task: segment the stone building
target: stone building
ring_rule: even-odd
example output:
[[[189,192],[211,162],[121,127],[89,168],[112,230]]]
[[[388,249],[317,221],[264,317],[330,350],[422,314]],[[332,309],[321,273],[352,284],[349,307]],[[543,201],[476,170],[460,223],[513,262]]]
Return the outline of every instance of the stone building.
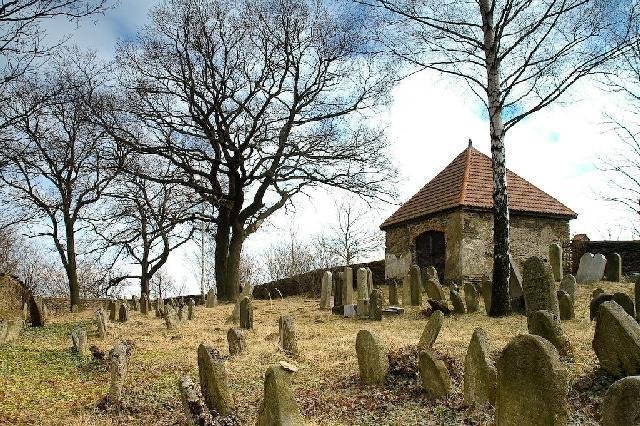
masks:
[[[412,263],[422,266],[435,266],[443,282],[459,282],[463,279],[477,280],[484,275],[491,276],[493,260],[492,170],[490,158],[470,145],[443,170],[382,223],[379,228],[386,232],[385,259],[385,274],[387,278],[402,278]],[[548,259],[548,248],[551,243],[566,243],[570,240],[569,221],[576,218],[577,214],[554,198],[509,170],[507,176],[510,218],[511,255],[521,268],[526,258],[533,255]]]

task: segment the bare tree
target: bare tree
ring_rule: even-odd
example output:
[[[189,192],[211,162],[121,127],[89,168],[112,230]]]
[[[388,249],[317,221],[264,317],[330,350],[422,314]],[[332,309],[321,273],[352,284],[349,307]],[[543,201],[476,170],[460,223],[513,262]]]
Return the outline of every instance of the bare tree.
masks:
[[[361,260],[374,253],[384,246],[383,234],[377,227],[372,226],[373,222],[365,210],[361,208],[351,201],[335,202],[336,222],[330,228],[328,239],[330,249],[344,265],[349,265]]]
[[[192,188],[215,212],[207,219],[215,224],[215,270],[218,293],[221,299],[236,299],[239,288],[239,268],[243,243],[271,215],[292,201],[295,196],[320,185],[342,188],[363,197],[386,198],[393,194],[390,184],[396,174],[386,155],[387,142],[381,129],[371,128],[376,109],[385,103],[394,78],[393,63],[369,52],[369,24],[360,14],[343,4],[290,0],[231,1],[227,0],[166,0],[152,12],[150,25],[143,29],[137,41],[120,49],[118,59],[122,72],[122,82],[127,89],[126,110],[105,122],[116,139],[133,147],[144,155],[164,157],[179,170],[168,180]],[[145,178],[159,181],[165,178],[150,173]],[[141,139],[139,127],[147,128]]]
[[[22,211],[35,227],[32,235],[50,238],[66,272],[71,301],[71,305],[79,305],[80,289],[78,284],[77,257],[77,234],[83,223],[83,216],[89,207],[97,202],[118,171],[123,154],[116,151],[109,139],[100,128],[93,124],[91,111],[100,104],[104,81],[104,64],[99,64],[92,55],[77,55],[72,51],[64,58],[58,58],[50,70],[40,76],[21,83],[11,93],[12,102],[9,106],[9,113],[20,118],[8,129],[11,137],[2,141],[0,152],[7,164],[0,172],[0,180],[14,207]]]
[[[484,105],[488,114],[493,168],[493,238],[494,244],[492,317],[509,313],[509,215],[507,194],[505,138],[508,131],[525,118],[553,103],[579,80],[593,73],[621,52],[633,38],[628,23],[628,8],[635,8],[635,2],[611,2],[600,0],[490,0],[458,1],[406,0],[358,0],[372,7],[370,11],[379,10],[389,26],[379,41],[395,55],[413,66],[415,70],[430,69],[463,80]]]
[[[174,280],[171,276],[166,269],[166,266],[162,266],[151,278],[150,283],[149,293],[149,297],[154,298],[164,298],[171,294],[178,294],[178,288]]]
[[[264,277],[267,282],[294,276],[315,269],[314,256],[309,243],[297,237],[298,232],[293,226],[288,229],[288,238],[272,243],[262,256],[262,264]]]

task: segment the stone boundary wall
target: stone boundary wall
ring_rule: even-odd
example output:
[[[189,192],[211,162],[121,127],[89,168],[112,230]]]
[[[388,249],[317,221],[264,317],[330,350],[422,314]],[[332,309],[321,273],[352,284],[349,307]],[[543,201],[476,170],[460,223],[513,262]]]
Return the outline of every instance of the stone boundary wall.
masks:
[[[571,254],[572,272],[574,275],[577,271],[580,259],[583,254],[587,252],[594,253],[600,253],[606,255],[612,253],[619,253],[622,259],[622,274],[628,276],[634,273],[640,273],[640,240],[636,241],[589,241],[573,240],[571,243]]]
[[[277,298],[280,294],[284,297],[299,295],[306,295],[310,297],[320,297],[322,274],[329,269],[332,273],[345,267],[346,266],[340,266],[326,269],[319,269],[305,273],[255,286],[253,290],[253,296],[257,299],[268,299],[270,294],[272,298]],[[364,267],[372,270],[374,283],[381,284],[385,282],[385,274],[384,259],[378,261],[349,265],[353,269],[354,277],[354,285],[356,284],[355,275],[358,268]]]
[[[70,301],[68,297],[64,298],[58,297],[42,297],[47,307],[50,314],[56,314],[66,312],[70,312]],[[96,310],[104,305],[102,303],[108,302],[110,298],[93,298],[89,299],[80,299],[80,310]]]

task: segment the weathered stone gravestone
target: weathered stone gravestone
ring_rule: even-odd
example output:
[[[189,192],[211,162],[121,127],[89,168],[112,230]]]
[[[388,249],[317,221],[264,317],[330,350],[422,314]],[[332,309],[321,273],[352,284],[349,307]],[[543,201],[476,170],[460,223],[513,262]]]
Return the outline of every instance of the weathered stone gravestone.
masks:
[[[476,312],[479,308],[479,296],[477,291],[474,285],[470,282],[466,282],[464,285],[464,295],[467,313],[471,313]]]
[[[244,297],[240,302],[239,308],[240,312],[240,327],[244,329],[253,329],[253,309],[251,301],[248,297]]]
[[[243,329],[235,328],[230,328],[227,333],[227,338],[229,349],[229,354],[232,356],[241,354],[246,348],[246,341]]]
[[[424,268],[422,272],[423,274],[423,280],[425,283],[428,279],[429,280],[435,281],[439,286],[440,284],[439,277],[436,268],[433,266],[429,266],[425,268]]]
[[[86,332],[83,328],[75,328],[71,333],[72,344],[73,348],[77,353],[82,354],[84,353],[84,349],[87,341],[87,337]]]
[[[549,311],[559,320],[560,316],[555,286],[550,267],[539,258],[535,257],[530,257],[525,261],[523,287],[527,316],[534,312],[541,310]]]
[[[370,295],[374,288],[373,279],[373,274],[371,269],[370,268],[366,268],[367,272],[367,278],[368,290],[368,294]]]
[[[103,308],[99,308],[96,312],[96,321],[97,325],[98,335],[101,338],[105,338],[107,334],[107,315]]]
[[[450,288],[450,297],[452,304],[453,308],[453,312],[456,314],[465,314],[466,312],[464,304],[460,295],[457,291],[452,288],[451,290]]]
[[[608,301],[613,300],[613,295],[605,293],[600,293],[593,298],[589,304],[589,318],[592,322],[598,315],[598,311],[603,303]]]
[[[605,280],[615,282],[620,282],[622,279],[622,261],[621,256],[617,253],[609,253],[606,257],[605,271],[604,272]]]
[[[344,305],[343,308],[343,316],[346,318],[351,318],[356,316],[356,306],[352,304],[348,304],[350,305]]]
[[[176,326],[178,319],[175,311],[171,304],[167,304],[164,308],[164,313],[163,315],[167,329],[171,330],[172,329]]]
[[[634,303],[630,296],[629,297],[626,293],[619,292],[612,294],[612,300],[619,304],[625,311],[625,312],[635,319],[636,315]]]
[[[427,302],[429,305],[432,311],[440,311],[446,316],[450,315],[451,311],[448,306],[446,300],[442,301],[440,300],[428,299]]]
[[[360,374],[361,380],[366,384],[381,384],[385,381],[389,368],[388,356],[386,347],[381,343],[377,336],[367,330],[360,330],[357,335],[356,342],[356,349]]]
[[[496,425],[508,425],[519,426],[536,425],[563,426],[567,424],[568,414],[567,394],[568,390],[568,375],[566,369],[560,361],[558,353],[551,343],[541,337],[533,335],[519,335],[514,338],[504,349],[497,361],[497,379],[496,412],[495,417]]]
[[[288,354],[293,355],[297,355],[298,351],[295,331],[294,320],[292,316],[286,315],[282,315],[279,319],[279,346],[280,350]]]
[[[142,293],[140,299],[140,313],[144,315],[147,315],[149,310],[148,297],[146,293]]]
[[[133,311],[139,311],[140,307],[140,304],[138,300],[136,295],[132,295],[131,305]]]
[[[25,323],[27,323],[29,320],[29,305],[26,301],[23,305],[22,318]]]
[[[364,268],[358,268],[357,273],[357,316],[360,318],[366,318],[369,313],[369,302],[368,279],[368,271]]]
[[[430,349],[435,342],[438,336],[442,326],[444,315],[441,311],[434,311],[429,317],[426,324],[424,328],[418,345],[419,349]]]
[[[206,308],[213,308],[217,306],[217,295],[214,289],[212,287],[208,292],[206,298]]]
[[[636,321],[624,311],[622,307],[613,301],[605,301],[597,311],[596,326],[592,346],[602,368],[614,376],[638,375],[640,371],[640,327]]]
[[[120,306],[119,310],[118,321],[123,323],[128,321],[129,317],[129,309],[127,304],[123,302]]]
[[[180,322],[184,321],[186,316],[184,312],[184,305],[182,304],[181,303],[178,307],[177,317]]]
[[[512,302],[511,303],[512,307],[514,304],[513,300],[521,300],[524,294],[523,285],[523,278],[519,268],[510,254],[509,257],[510,270],[509,289],[509,295]]]
[[[558,290],[557,293],[558,303],[560,315],[560,320],[572,320],[575,316],[574,309],[574,305],[573,301],[568,293],[562,290]]]
[[[465,358],[463,387],[464,401],[466,405],[483,405],[487,403],[494,405],[496,397],[497,377],[497,371],[493,361],[490,356],[489,344],[488,339],[484,330],[480,328],[476,328],[472,336]]]
[[[604,255],[598,253],[594,255],[588,272],[588,283],[594,283],[602,280],[604,276],[604,272],[606,265],[606,259]]]
[[[559,321],[551,312],[543,310],[532,312],[527,318],[527,326],[530,334],[540,336],[552,343],[559,353],[561,355],[567,355],[572,353],[571,344],[562,331]]]
[[[372,291],[369,302],[369,312],[368,314],[370,319],[377,321],[382,321],[383,299],[382,291],[377,288]]]
[[[549,245],[549,262],[552,269],[553,276],[555,281],[560,281],[563,279],[562,256],[562,248],[558,243],[554,243]]]
[[[349,267],[345,267],[343,271],[342,284],[343,284],[342,291],[342,299],[343,305],[353,305],[353,270]]]
[[[581,256],[577,273],[575,278],[578,284],[584,284],[590,282],[589,272],[591,268],[591,265],[593,262],[594,255],[590,253],[586,253]]]
[[[29,314],[31,321],[31,326],[36,327],[41,327],[45,325],[46,321],[46,316],[43,309],[43,304],[39,298],[35,298],[32,294],[29,298]]]
[[[576,285],[576,281],[575,277],[571,274],[567,274],[562,280],[559,287],[559,290],[565,291],[570,297],[573,303],[575,301]]]
[[[187,320],[193,320],[195,317],[195,303],[193,299],[191,298],[189,298],[188,303],[188,309],[187,316]]]
[[[491,306],[492,288],[492,284],[488,277],[483,276],[481,284],[481,288],[486,314],[489,315]]]
[[[411,275],[409,271],[404,277],[403,279],[402,290],[402,305],[405,306],[410,306],[411,304]]]
[[[320,309],[331,309],[332,285],[333,287],[332,279],[332,275],[330,271],[325,271],[322,276],[321,289]]]
[[[128,368],[129,350],[124,342],[120,342],[114,346],[109,355],[110,385],[108,399],[109,403],[114,406],[118,406],[122,403],[123,397],[123,390]]]
[[[602,415],[600,424],[603,426],[615,426],[636,425],[640,424],[640,376],[633,376],[621,379],[612,384],[607,391],[604,397],[601,407],[601,413]]]
[[[197,385],[187,376],[181,376],[178,380],[178,389],[180,393],[182,403],[187,419],[187,423],[190,425],[213,425],[213,420],[211,414],[204,401]]]
[[[410,298],[412,306],[420,306],[422,302],[422,295],[421,274],[419,266],[413,265],[410,271]]]
[[[431,279],[427,279],[425,283],[426,292],[429,299],[440,300],[446,300],[446,296],[442,287],[436,280]]]
[[[605,292],[602,288],[598,287],[592,291],[591,297],[592,299],[596,297],[601,294],[604,294]]]
[[[303,425],[305,422],[294,396],[291,387],[291,376],[294,370],[287,370],[281,365],[269,366],[265,374],[264,391],[264,398],[259,408],[257,424],[259,426],[292,425]]]
[[[333,276],[333,290],[334,308],[336,308],[344,305],[342,298],[342,291],[343,287],[342,278],[342,273],[337,271],[332,274]]]
[[[206,404],[209,409],[216,412],[222,416],[230,414],[234,409],[234,402],[228,387],[224,361],[213,348],[200,344],[197,351],[198,359],[199,375],[201,390]]]
[[[116,321],[116,320],[118,316],[119,309],[118,302],[115,300],[111,300],[109,303],[109,320],[112,321]]]
[[[419,372],[422,388],[428,391],[437,398],[446,396],[451,392],[451,386],[450,375],[444,362],[436,357],[434,353],[427,349],[420,349],[418,362]]]
[[[391,279],[393,280],[390,280],[388,285],[389,289],[389,304],[392,306],[397,306],[399,302],[398,299],[397,287],[397,283],[395,279]]]
[[[164,303],[163,299],[159,297],[155,302],[155,314],[157,318],[159,318],[163,317],[164,309]]]

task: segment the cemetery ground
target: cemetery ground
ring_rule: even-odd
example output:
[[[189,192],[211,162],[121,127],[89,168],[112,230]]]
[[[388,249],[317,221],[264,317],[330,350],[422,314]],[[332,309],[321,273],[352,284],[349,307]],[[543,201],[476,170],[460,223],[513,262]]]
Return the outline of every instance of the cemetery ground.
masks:
[[[520,314],[496,319],[487,317],[482,307],[477,313],[447,316],[433,348],[451,372],[453,394],[437,400],[420,388],[417,370],[417,344],[427,319],[415,308],[407,306],[405,315],[384,317],[381,322],[341,317],[319,309],[317,299],[289,297],[283,300],[254,300],[254,329],[246,333],[247,350],[239,355],[227,358],[226,367],[228,383],[235,399],[238,416],[242,424],[255,424],[258,408],[263,397],[264,374],[267,367],[285,359],[300,368],[293,376],[292,383],[295,397],[308,424],[398,424],[490,424],[495,415],[491,407],[465,407],[462,395],[462,379],[465,354],[475,327],[486,330],[494,358],[513,336],[527,333],[526,317]],[[143,424],[170,425],[186,422],[177,386],[177,377],[186,374],[198,382],[197,347],[202,342],[219,350],[224,357],[228,355],[227,330],[235,325],[230,321],[233,304],[221,304],[214,308],[197,307],[195,320],[181,322],[175,330],[167,330],[164,321],[150,312],[147,316],[132,311],[128,323],[109,323],[109,336],[98,339],[93,310],[54,316],[44,328],[26,328],[18,340],[0,346],[0,424],[47,424],[82,425]],[[602,373],[591,345],[595,323],[589,321],[589,301],[593,290],[599,286],[608,292],[622,291],[633,296],[633,284],[602,282],[578,286],[575,319],[562,322],[563,329],[573,346],[574,357],[563,360],[569,372],[569,424],[598,424],[600,400],[613,380]],[[79,325],[85,327],[88,335],[87,346],[95,345],[107,353],[118,340],[129,340],[133,345],[125,388],[124,406],[119,412],[101,408],[100,400],[108,393],[109,374],[106,368],[89,353],[79,355],[71,350],[70,331]],[[390,374],[384,386],[365,386],[360,382],[355,346],[356,335],[361,328],[375,332],[390,350]],[[287,313],[294,317],[299,353],[296,357],[278,351],[278,317]]]

